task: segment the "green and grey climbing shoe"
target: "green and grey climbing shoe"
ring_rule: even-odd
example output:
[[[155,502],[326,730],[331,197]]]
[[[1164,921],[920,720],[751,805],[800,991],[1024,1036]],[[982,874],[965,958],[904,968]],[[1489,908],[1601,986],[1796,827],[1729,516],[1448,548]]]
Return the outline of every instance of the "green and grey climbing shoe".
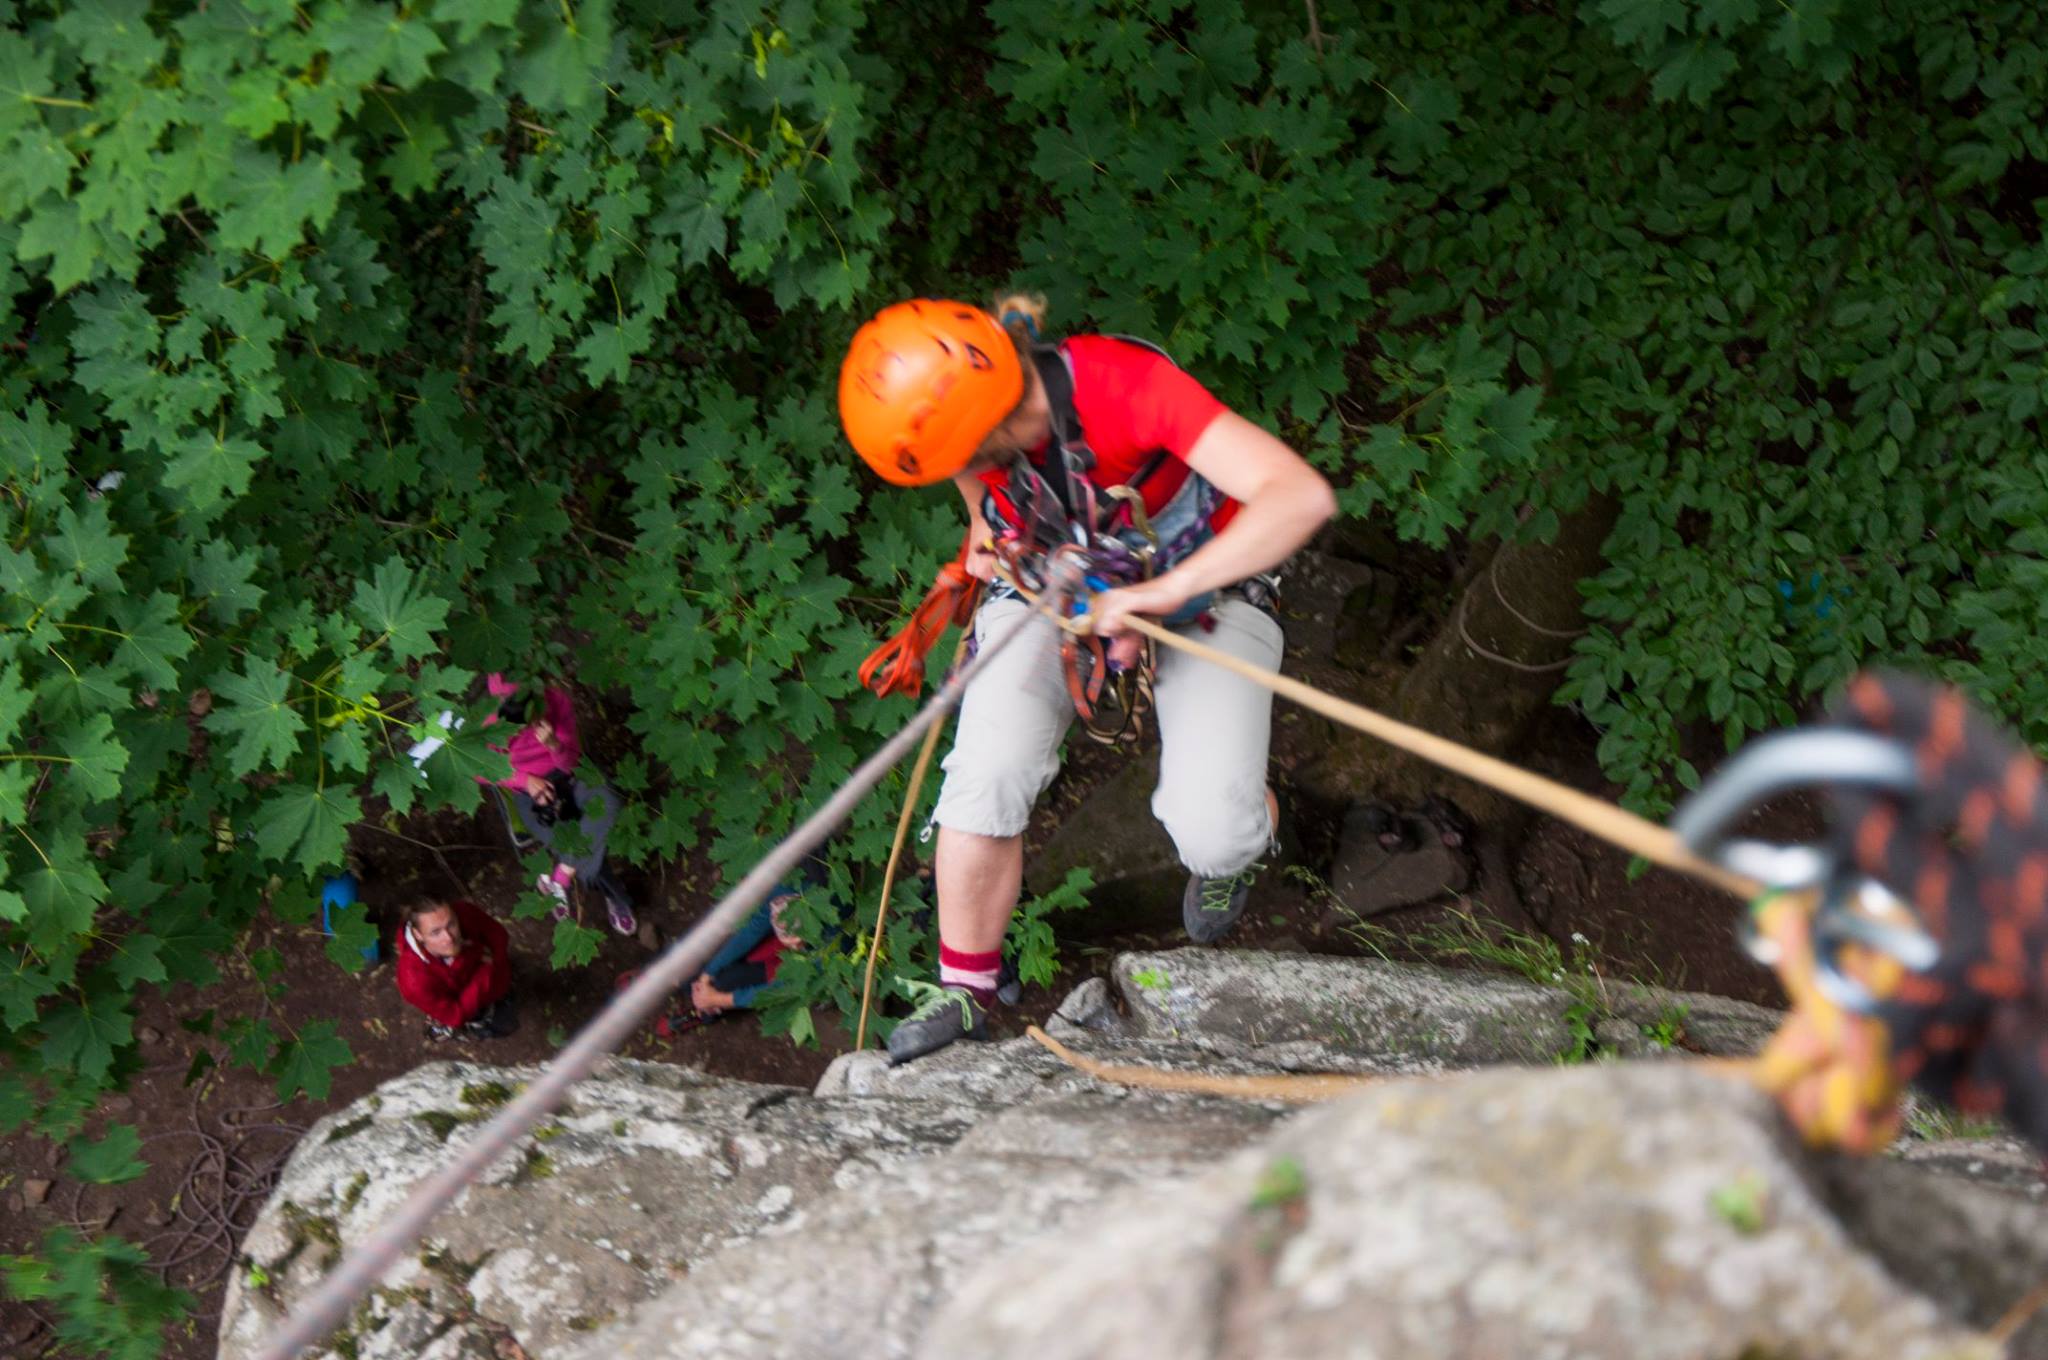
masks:
[[[970,994],[960,989],[933,986],[910,1017],[899,1023],[889,1036],[886,1046],[891,1066],[902,1065],[964,1038],[980,1041],[987,1041],[986,1013]]]
[[[1254,863],[1234,875],[1211,878],[1191,875],[1183,899],[1183,922],[1188,935],[1197,945],[1213,943],[1227,933],[1242,915],[1248,900],[1249,891],[1261,865]]]

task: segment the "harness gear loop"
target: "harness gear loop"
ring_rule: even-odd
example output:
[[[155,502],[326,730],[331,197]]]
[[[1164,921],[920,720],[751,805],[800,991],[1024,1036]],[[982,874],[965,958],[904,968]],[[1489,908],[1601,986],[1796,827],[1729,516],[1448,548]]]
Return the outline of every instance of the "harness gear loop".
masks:
[[[1152,709],[1152,676],[1155,653],[1147,641],[1136,665],[1112,672],[1104,642],[1090,631],[1063,621],[1059,652],[1064,683],[1085,734],[1096,743],[1113,746],[1138,743],[1144,734],[1144,718]],[[1099,556],[1074,543],[1063,543],[1042,554],[1026,553],[1022,540],[1013,535],[992,543],[998,578],[1019,597],[1033,602],[1039,593],[1034,587],[1039,568],[1060,564],[1077,573],[1082,584],[1093,592],[1113,588],[1111,582],[1098,574]],[[1085,613],[1086,603],[1076,598],[1069,607],[1076,615]]]
[[[1148,562],[1156,554],[1159,547],[1159,539],[1144,505],[1142,494],[1136,486],[1125,484],[1109,488],[1104,494],[1111,499],[1120,502],[1127,508],[1132,524],[1143,536],[1147,542],[1147,548],[1141,551]]]
[[[948,626],[967,627],[980,601],[983,586],[965,567],[973,545],[965,536],[957,559],[942,566],[932,587],[901,630],[871,653],[857,672],[862,685],[883,698],[896,694],[916,696],[923,688],[926,657]]]

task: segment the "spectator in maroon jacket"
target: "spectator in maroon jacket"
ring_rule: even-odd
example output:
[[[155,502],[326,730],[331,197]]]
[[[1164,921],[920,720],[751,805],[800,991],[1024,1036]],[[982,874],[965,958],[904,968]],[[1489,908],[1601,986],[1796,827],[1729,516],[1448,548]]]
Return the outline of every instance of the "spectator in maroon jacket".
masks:
[[[428,1016],[427,1036],[436,1042],[454,1037],[491,1038],[511,1032],[513,1015],[509,994],[511,979],[508,936],[505,928],[469,901],[442,902],[428,898],[406,907],[397,948],[397,982],[403,998]]]

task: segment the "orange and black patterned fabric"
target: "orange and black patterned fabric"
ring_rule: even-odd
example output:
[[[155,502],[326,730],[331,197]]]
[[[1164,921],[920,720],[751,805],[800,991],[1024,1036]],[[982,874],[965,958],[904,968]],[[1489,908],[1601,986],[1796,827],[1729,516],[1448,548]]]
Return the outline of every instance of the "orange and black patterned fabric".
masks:
[[[2037,1147],[2048,1150],[2048,795],[2041,761],[1953,689],[1896,673],[1867,673],[1855,679],[1835,715],[1842,723],[1893,738],[1914,752],[1921,788],[1910,800],[1839,787],[1831,792],[1839,853],[1911,905],[1942,953],[1931,970],[1904,973],[1876,1012],[1890,1033],[1895,1074],[1932,1096],[1966,1112],[2001,1115]]]

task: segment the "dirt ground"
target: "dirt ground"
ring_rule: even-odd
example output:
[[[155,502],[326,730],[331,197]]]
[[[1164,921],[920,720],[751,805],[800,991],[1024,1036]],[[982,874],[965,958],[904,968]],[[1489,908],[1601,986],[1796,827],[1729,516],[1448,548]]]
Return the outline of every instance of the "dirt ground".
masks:
[[[421,1019],[396,994],[389,946],[396,907],[421,891],[466,895],[502,917],[521,892],[532,891],[494,813],[444,814],[411,819],[399,835],[368,824],[354,834],[367,906],[385,933],[384,959],[364,973],[349,975],[327,960],[318,928],[289,926],[268,918],[245,943],[231,976],[200,998],[184,987],[153,999],[137,1018],[142,1067],[125,1092],[103,1103],[88,1132],[120,1120],[138,1126],[151,1169],[139,1180],[113,1187],[87,1187],[63,1177],[61,1149],[31,1136],[0,1140],[0,1252],[29,1250],[52,1225],[114,1232],[145,1245],[170,1280],[194,1292],[199,1307],[169,1339],[172,1360],[211,1358],[221,1294],[239,1240],[298,1134],[313,1121],[421,1062],[458,1058],[510,1064],[544,1062],[612,993],[616,976],[650,957],[641,940],[610,935],[590,966],[551,974],[545,966],[551,928],[546,921],[510,921],[520,1019],[516,1033],[494,1041],[427,1042]],[[1519,891],[1554,939],[1584,933],[1609,974],[1775,1003],[1775,984],[1734,945],[1737,905],[1708,889],[1655,873],[1631,880],[1623,856],[1566,827],[1537,821],[1512,849]],[[200,1023],[212,1015],[267,1014],[279,1028],[339,1016],[356,1061],[335,1071],[327,1098],[278,1105],[271,1081],[226,1061],[223,1042]],[[851,1040],[835,1027],[823,1026],[819,1048],[801,1049],[763,1036],[750,1018],[707,1025],[670,1041],[643,1030],[625,1053],[752,1081],[809,1085]],[[1309,884],[1285,875],[1268,875],[1230,946],[1350,954],[1362,949]],[[994,1017],[997,1035],[1018,1034],[1118,951],[1184,944],[1172,911],[1156,929],[1067,946],[1054,987],[1028,990],[1022,1007]],[[1576,786],[1611,794],[1593,762],[1593,733],[1562,709],[1545,721],[1530,758],[1539,769]],[[705,893],[681,889],[687,874],[618,870],[642,903],[642,917],[671,939],[710,905]],[[1078,745],[1032,834],[1042,839],[1050,812],[1117,769],[1118,754]],[[0,1356],[37,1357],[51,1345],[46,1321],[21,1304],[0,1303]],[[1767,831],[1804,839],[1818,826],[1811,809],[1794,807],[1771,818]],[[265,947],[278,951],[284,985],[269,993],[247,963]],[[1310,824],[1297,829],[1312,861],[1334,828]],[[1427,908],[1385,921],[1396,932],[1442,917]],[[585,922],[601,924],[602,908],[585,904]]]

